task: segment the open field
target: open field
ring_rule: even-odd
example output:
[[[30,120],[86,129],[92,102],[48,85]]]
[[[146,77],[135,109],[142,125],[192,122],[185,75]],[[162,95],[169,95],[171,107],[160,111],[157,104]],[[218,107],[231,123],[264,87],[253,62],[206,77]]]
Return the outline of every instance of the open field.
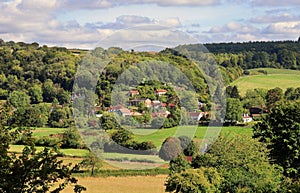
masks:
[[[173,128],[165,129],[154,130],[148,129],[136,129],[132,131],[135,133],[144,133],[142,134],[150,133],[147,135],[135,135],[134,139],[140,142],[143,141],[153,141],[156,146],[159,147],[167,137],[174,136],[177,130],[177,126]],[[225,134],[229,134],[233,133],[238,134],[242,134],[251,135],[253,130],[249,127],[223,127],[221,128],[220,128],[222,133]],[[206,133],[208,127],[202,126],[201,127],[197,127],[197,129],[194,135],[194,139],[198,139],[199,140],[203,139]],[[190,136],[192,135],[194,131],[194,127],[186,127],[186,130],[180,133],[182,134],[179,135],[185,135]]]
[[[33,136],[37,137],[41,137],[48,136],[52,134],[62,133],[67,129],[63,128],[35,128],[33,131]]]
[[[85,192],[92,193],[164,193],[164,183],[168,175],[158,175],[156,176],[144,176],[110,177],[79,177],[79,184],[85,186],[88,190]],[[62,191],[64,193],[72,193],[72,187],[68,187],[66,190]]]
[[[259,68],[261,69],[257,69],[249,70],[252,74],[258,74],[256,75],[244,76],[238,79],[231,84],[233,87],[235,84],[238,88],[241,95],[244,96],[246,92],[248,89],[252,90],[256,88],[262,88],[269,89],[273,88],[278,87],[282,88],[284,90],[289,87],[300,87],[300,71],[293,70],[281,69]],[[267,73],[267,75],[256,73],[260,70],[265,70]]]

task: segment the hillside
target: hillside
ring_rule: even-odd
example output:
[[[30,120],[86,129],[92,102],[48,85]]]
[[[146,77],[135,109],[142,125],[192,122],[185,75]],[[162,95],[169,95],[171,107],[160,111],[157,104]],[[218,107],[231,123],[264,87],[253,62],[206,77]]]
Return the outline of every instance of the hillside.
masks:
[[[252,90],[256,88],[260,88],[269,89],[277,87],[279,87],[285,90],[290,87],[299,87],[300,83],[300,71],[284,69],[264,68],[257,68],[259,69],[254,69],[250,70],[250,75],[241,77],[235,81],[231,83],[232,86],[236,85],[238,88],[241,95],[244,96],[246,92],[248,89]],[[266,74],[263,73],[265,70]]]

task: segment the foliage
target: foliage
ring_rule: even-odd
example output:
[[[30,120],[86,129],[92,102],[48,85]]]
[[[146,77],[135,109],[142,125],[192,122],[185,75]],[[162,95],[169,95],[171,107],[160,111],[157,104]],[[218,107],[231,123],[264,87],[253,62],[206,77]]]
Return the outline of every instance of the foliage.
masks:
[[[84,146],[80,136],[77,130],[78,129],[70,128],[63,133],[63,137],[61,143],[61,147],[64,148],[73,148],[77,149],[85,147]]]
[[[254,128],[254,137],[259,138],[263,142],[267,143],[270,150],[270,156],[273,161],[278,164],[284,168],[284,174],[289,177],[296,178],[300,178],[300,151],[299,153],[300,145],[300,101],[289,101],[287,102],[281,102],[271,109],[268,115],[264,118],[262,122],[257,124]]]
[[[218,139],[209,149],[206,154],[200,154],[194,157],[191,165],[193,169],[170,174],[167,180],[167,190],[181,192],[260,192],[278,192],[280,189],[282,176],[276,166],[270,164],[267,155],[267,148],[259,142],[246,136],[225,136],[221,135]]]
[[[202,167],[196,170],[192,169],[176,173],[168,177],[166,184],[166,191],[179,193],[179,192],[183,193],[198,192],[206,193],[213,192],[221,192],[219,191],[218,191],[220,184],[221,186],[222,178],[216,168],[208,168]]]
[[[230,122],[234,123],[238,121],[242,121],[242,117],[243,109],[242,104],[240,100],[235,98],[228,98],[227,101],[226,112],[225,119],[230,121]]]
[[[182,149],[185,156],[193,156],[198,153],[198,149],[193,140],[190,138],[186,136],[181,136],[177,138],[180,140],[180,144]]]
[[[175,158],[179,155],[181,154],[182,150],[180,144],[180,140],[178,138],[174,137],[168,137],[163,143],[161,148],[159,152],[159,157],[164,160],[167,161],[171,160]]]
[[[91,176],[93,176],[95,172],[96,170],[97,172],[99,168],[102,167],[102,163],[100,158],[96,157],[98,156],[93,153],[94,152],[89,152],[89,153],[81,163],[84,167],[92,168],[91,169]]]
[[[270,108],[274,106],[276,102],[277,102],[283,99],[283,90],[281,88],[277,87],[276,88],[268,90],[266,97],[266,99],[267,107]]]
[[[1,174],[0,183],[0,192],[14,192],[18,193],[33,192],[61,192],[68,184],[75,184],[74,192],[80,192],[86,189],[80,185],[76,185],[77,179],[72,176],[73,173],[79,170],[78,164],[71,169],[71,165],[65,165],[57,159],[58,155],[53,149],[46,148],[42,151],[38,152],[34,146],[30,131],[18,128],[13,130],[1,127],[0,130],[0,176]],[[8,151],[11,143],[17,139],[21,133],[26,137],[28,145],[24,147],[21,155],[17,155]]]
[[[105,130],[118,129],[122,128],[121,127],[119,123],[117,121],[113,113],[103,113],[103,115],[99,120],[100,127]]]

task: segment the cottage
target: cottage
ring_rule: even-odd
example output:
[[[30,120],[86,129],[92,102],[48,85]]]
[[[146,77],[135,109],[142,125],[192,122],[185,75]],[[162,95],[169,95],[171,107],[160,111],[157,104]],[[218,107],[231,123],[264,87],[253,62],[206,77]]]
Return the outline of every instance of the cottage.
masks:
[[[124,117],[131,116],[131,111],[125,107],[121,105],[118,105],[108,108],[107,112],[113,112],[118,114]]]
[[[130,90],[129,92],[129,96],[132,97],[138,95],[139,95],[139,91],[137,90]]]
[[[163,89],[158,89],[154,92],[159,96],[161,96],[167,93],[167,90]]]
[[[152,118],[159,117],[163,117],[167,118],[171,113],[170,112],[166,110],[163,110],[155,113],[151,113]]]
[[[195,121],[198,121],[202,118],[203,114],[202,112],[189,112],[187,113],[190,118]]]
[[[253,121],[252,117],[247,114],[243,114],[243,122],[245,123],[249,123],[249,122]]]

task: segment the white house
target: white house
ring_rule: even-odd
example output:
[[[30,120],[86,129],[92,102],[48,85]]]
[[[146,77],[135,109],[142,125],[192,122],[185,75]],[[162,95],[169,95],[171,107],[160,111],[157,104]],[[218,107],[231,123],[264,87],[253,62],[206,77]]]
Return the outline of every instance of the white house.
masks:
[[[245,123],[249,123],[249,122],[253,121],[252,117],[247,114],[243,114],[243,122]]]

